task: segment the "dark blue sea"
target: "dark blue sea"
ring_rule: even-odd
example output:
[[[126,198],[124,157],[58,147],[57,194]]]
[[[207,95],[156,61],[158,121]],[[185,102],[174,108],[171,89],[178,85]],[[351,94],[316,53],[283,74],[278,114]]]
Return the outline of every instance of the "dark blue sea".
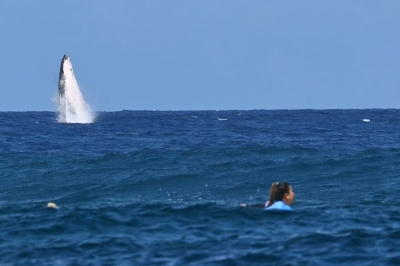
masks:
[[[240,111],[141,111],[99,112],[93,124],[65,124],[57,122],[57,114],[53,112],[0,112],[0,265],[400,265],[400,109],[368,109],[364,110],[266,110]],[[290,182],[296,194],[292,212],[273,212],[260,209],[238,207],[242,203],[264,203],[267,199],[271,182]],[[48,201],[58,205],[59,209],[47,208]]]

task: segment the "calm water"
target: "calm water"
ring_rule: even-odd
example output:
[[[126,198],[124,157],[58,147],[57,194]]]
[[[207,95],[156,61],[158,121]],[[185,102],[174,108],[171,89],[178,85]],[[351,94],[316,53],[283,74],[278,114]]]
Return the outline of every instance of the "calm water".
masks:
[[[400,265],[400,110],[204,111],[171,112],[131,111],[99,113],[94,124],[61,124],[56,122],[56,114],[49,112],[0,112],[0,265]],[[296,194],[293,212],[267,212],[261,209],[239,208],[240,203],[260,203],[266,201],[270,184],[275,181],[286,181],[291,183]],[[58,210],[46,208],[47,202],[53,202],[60,206]]]

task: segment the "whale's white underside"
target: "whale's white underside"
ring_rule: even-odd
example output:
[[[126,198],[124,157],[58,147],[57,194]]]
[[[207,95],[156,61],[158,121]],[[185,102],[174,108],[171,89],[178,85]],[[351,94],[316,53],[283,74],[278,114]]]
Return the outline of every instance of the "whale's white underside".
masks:
[[[93,123],[93,115],[88,105],[85,101],[77,83],[73,70],[71,62],[68,57],[63,60],[60,71],[59,90],[59,104],[58,113],[59,111],[58,121],[62,123]]]

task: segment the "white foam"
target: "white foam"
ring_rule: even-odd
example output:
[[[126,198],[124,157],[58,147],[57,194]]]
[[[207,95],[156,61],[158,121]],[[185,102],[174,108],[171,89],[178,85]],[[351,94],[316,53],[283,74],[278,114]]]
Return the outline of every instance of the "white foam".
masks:
[[[365,122],[369,123],[370,121],[370,119],[362,119],[363,122]]]
[[[64,61],[63,65],[65,80],[65,92],[63,97],[59,97],[58,116],[58,122],[63,123],[91,123],[94,121],[94,117],[93,113],[90,109],[89,105],[84,101],[83,96],[80,90],[77,82],[75,78],[71,62],[68,59]]]
[[[228,119],[222,118],[216,118],[220,121],[226,121]]]

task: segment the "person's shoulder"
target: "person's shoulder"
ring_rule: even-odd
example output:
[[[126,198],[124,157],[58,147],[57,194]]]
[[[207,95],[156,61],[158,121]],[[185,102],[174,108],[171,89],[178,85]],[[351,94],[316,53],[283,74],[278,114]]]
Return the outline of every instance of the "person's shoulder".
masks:
[[[287,205],[283,202],[282,201],[279,201],[275,202],[270,206],[264,209],[269,210],[287,210],[291,211],[292,209],[291,207]]]

